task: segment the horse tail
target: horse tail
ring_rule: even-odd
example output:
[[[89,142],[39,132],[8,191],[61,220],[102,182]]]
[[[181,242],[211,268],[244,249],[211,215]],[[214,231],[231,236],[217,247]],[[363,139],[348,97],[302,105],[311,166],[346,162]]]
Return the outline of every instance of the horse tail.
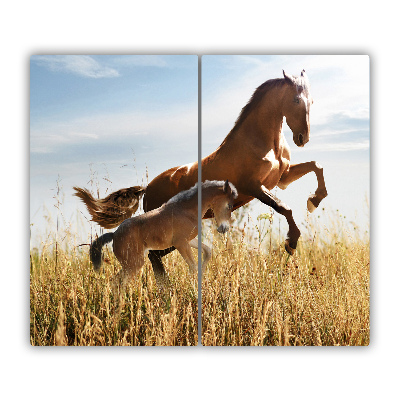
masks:
[[[112,241],[114,233],[112,232],[108,232],[110,233],[106,233],[99,237],[91,244],[90,249],[90,260],[92,261],[95,271],[99,270],[101,265],[102,251],[102,247],[106,244]]]
[[[106,229],[111,229],[116,227],[126,219],[131,217],[137,210],[139,205],[139,201],[145,192],[146,187],[140,186],[133,186],[133,187],[121,189],[112,193],[103,199],[95,199],[88,190],[77,187],[72,187],[75,191],[74,195],[81,199],[86,206],[91,216],[93,221],[97,223],[102,227]]]

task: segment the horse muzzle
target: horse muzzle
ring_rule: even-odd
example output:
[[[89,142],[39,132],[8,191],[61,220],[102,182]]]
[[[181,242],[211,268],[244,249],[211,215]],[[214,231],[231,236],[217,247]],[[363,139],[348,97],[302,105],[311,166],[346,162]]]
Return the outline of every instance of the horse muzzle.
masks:
[[[300,133],[296,136],[296,140],[294,139],[295,144],[299,147],[304,147],[304,146],[309,140],[309,136],[301,133]]]
[[[223,222],[217,229],[217,232],[220,233],[224,234],[225,233],[229,230],[229,225],[227,223]]]

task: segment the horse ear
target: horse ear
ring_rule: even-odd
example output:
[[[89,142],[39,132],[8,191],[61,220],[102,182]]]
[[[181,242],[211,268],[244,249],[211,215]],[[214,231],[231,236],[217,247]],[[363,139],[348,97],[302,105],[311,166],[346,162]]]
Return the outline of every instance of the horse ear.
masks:
[[[283,71],[283,75],[285,80],[290,83],[293,84],[294,84],[294,80],[293,76],[289,75],[291,74],[286,74],[284,70]]]
[[[304,77],[305,72],[304,68],[301,72],[301,76]]]
[[[223,192],[228,194],[229,192],[230,194],[231,190],[228,180],[226,180],[224,184],[223,191]]]

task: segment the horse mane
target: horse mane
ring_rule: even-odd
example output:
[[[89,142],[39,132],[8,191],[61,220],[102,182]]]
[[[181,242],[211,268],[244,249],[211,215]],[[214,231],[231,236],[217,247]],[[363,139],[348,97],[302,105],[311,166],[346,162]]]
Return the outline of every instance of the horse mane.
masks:
[[[168,200],[166,204],[170,204],[193,199],[193,198],[198,196],[198,182],[194,186],[187,190],[182,191],[174,196],[169,200]],[[212,187],[223,187],[226,181],[219,181],[215,180],[211,181],[206,180],[206,181],[202,183],[202,190]],[[237,190],[233,184],[229,182],[230,187],[232,191],[234,198],[237,198],[238,194]]]
[[[207,180],[202,183],[202,190],[204,190],[211,187],[222,187],[225,185],[225,181],[221,180],[215,180],[211,181]],[[230,182],[228,182],[234,197],[235,199],[238,195],[238,194],[237,190],[234,185]]]
[[[197,182],[194,186],[187,190],[182,191],[177,194],[171,198],[166,202],[166,204],[170,204],[179,202],[189,200],[195,197],[197,197],[198,191],[198,184]]]
[[[258,87],[256,89],[245,106],[242,109],[238,117],[235,122],[234,126],[232,130],[233,131],[239,127],[247,117],[257,106],[266,93],[273,88],[284,85],[285,79],[283,78],[276,78],[268,80],[262,84]]]
[[[296,86],[298,92],[304,91],[308,96],[309,89],[309,85],[308,80],[305,76],[295,77],[290,77],[294,80],[289,80],[285,78],[277,78],[268,80],[263,83],[258,87],[256,89],[247,103],[242,109],[231,131],[232,132],[238,128],[248,116],[258,105],[266,93],[272,89],[278,87],[283,86],[286,82],[290,82],[292,84]]]

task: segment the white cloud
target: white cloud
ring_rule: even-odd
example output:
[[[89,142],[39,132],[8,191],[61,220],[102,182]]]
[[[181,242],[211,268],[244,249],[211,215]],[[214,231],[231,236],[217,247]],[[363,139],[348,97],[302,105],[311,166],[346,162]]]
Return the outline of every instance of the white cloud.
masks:
[[[99,135],[94,133],[82,132],[75,132],[73,131],[69,133],[69,136],[72,138],[85,139],[83,138],[92,139],[98,139],[99,137]]]
[[[105,143],[112,141],[120,141],[133,136],[152,137],[161,140],[168,138],[173,141],[177,138],[184,140],[190,135],[197,135],[197,108],[182,107],[176,106],[165,111],[151,112],[140,112],[134,111],[123,113],[92,115],[87,117],[50,123],[46,121],[31,128],[31,153],[52,153],[64,145],[83,144],[98,142]]]
[[[81,76],[91,78],[102,78],[119,77],[119,72],[115,69],[101,64],[92,57],[85,55],[41,55],[39,56],[33,56],[32,61],[49,69],[55,71],[70,73]]]
[[[351,134],[357,132],[358,132],[358,130],[352,129],[332,129],[327,128],[320,130],[316,130],[314,129],[311,133],[312,137],[332,136],[337,135],[342,135]]]
[[[124,55],[122,56],[115,56],[110,60],[110,64],[117,66],[125,66],[130,67],[134,66],[147,67],[165,67],[168,65],[164,57],[156,55]]]
[[[361,150],[368,150],[370,146],[369,140],[363,140],[361,141],[347,142],[329,143],[317,144],[313,144],[310,142],[305,146],[301,148],[294,146],[291,147],[292,153],[309,151],[316,152],[322,152],[327,151],[334,152],[338,151],[339,152],[343,152]]]
[[[165,57],[156,55],[128,55],[108,57],[94,57],[87,55],[39,55],[31,57],[33,62],[50,70],[66,73],[71,73],[82,77],[95,78],[111,78],[120,76],[120,69],[128,67],[158,67],[162,68],[168,66]]]

